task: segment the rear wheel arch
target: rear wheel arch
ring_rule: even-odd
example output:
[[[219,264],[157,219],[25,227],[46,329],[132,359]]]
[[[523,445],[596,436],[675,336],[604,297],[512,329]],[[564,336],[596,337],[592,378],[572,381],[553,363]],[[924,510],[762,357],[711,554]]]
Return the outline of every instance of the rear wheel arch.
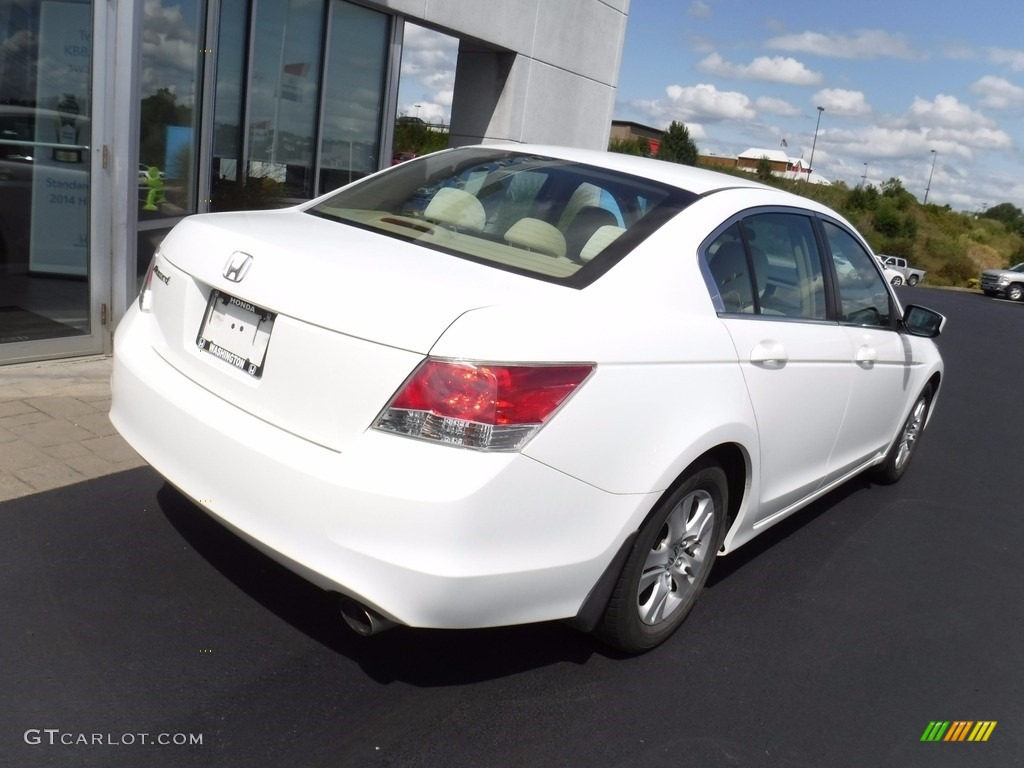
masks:
[[[713,455],[705,454],[689,466],[676,483],[659,499],[636,532],[630,535],[631,546],[594,633],[604,643],[627,653],[641,653],[656,647],[673,634],[687,617],[699,596],[724,538],[728,505],[728,476]]]
[[[687,464],[677,475],[638,526],[638,531],[667,498],[696,471],[709,464],[717,464],[725,473],[727,482],[728,500],[725,523],[725,540],[727,540],[749,490],[752,467],[752,462],[746,449],[740,443],[731,442],[720,444],[709,449]]]
[[[746,494],[749,484],[748,479],[751,472],[750,462],[747,453],[738,445],[734,443],[719,445],[705,454],[700,459],[710,458],[722,467],[727,477],[728,491],[728,503],[726,525],[726,537],[736,519]],[[679,477],[684,477],[690,468]]]
[[[727,506],[724,524],[724,534],[728,534],[736,518],[749,486],[750,462],[747,452],[738,443],[724,443],[708,450],[687,464],[665,490],[637,526],[622,543],[618,551],[583,603],[578,614],[567,622],[582,632],[593,632],[597,629],[639,533],[670,497],[693,475],[709,467],[719,467],[726,475]]]
[[[726,474],[728,495],[727,526],[732,527],[745,496],[749,484],[748,479],[751,473],[751,463],[747,451],[738,442],[721,443],[705,451],[682,468],[638,526],[638,531],[658,506],[669,496],[693,473],[709,463],[718,464]]]

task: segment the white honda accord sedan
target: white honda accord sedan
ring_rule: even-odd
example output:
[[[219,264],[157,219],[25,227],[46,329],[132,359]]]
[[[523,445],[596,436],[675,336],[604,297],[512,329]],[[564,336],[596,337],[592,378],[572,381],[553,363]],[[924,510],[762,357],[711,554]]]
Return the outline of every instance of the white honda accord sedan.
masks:
[[[860,472],[894,483],[907,468],[938,396],[944,367],[933,341],[945,318],[919,306],[901,307],[867,244],[845,220],[820,204],[747,180],[663,162],[605,153],[526,145],[492,145],[449,150],[410,161],[288,210],[197,215],[175,226],[155,255],[138,300],[116,329],[111,419],[130,444],[184,495],[269,555],[339,598],[347,623],[366,635],[390,626],[463,629],[564,619],[629,653],[653,648],[675,631],[693,606],[715,560]]]

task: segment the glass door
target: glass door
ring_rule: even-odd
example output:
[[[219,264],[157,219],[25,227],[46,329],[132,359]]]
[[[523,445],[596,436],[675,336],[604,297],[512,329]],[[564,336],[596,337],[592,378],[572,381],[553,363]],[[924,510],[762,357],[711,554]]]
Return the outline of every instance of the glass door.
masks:
[[[0,4],[0,364],[103,351],[99,287],[107,281],[94,279],[96,272],[91,241],[93,137],[94,11],[92,0],[3,0]]]

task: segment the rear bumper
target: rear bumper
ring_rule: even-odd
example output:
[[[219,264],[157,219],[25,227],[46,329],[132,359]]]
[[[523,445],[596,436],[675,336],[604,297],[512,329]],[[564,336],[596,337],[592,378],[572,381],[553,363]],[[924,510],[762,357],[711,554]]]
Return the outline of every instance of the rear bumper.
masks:
[[[187,496],[273,558],[320,587],[354,597],[397,623],[420,627],[447,628],[485,627],[574,617],[631,529],[630,522],[653,504],[657,495],[612,495],[520,454],[489,454],[430,444],[367,430],[343,454],[309,442],[247,414],[179,373],[154,352],[147,340],[149,317],[132,309],[121,322],[115,340],[111,420],[128,442],[160,473]]]

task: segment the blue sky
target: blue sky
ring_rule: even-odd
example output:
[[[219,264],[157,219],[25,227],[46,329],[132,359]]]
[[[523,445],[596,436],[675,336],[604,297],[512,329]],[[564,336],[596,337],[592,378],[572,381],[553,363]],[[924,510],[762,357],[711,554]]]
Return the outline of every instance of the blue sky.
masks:
[[[673,119],[685,123],[701,152],[733,156],[750,148],[779,149],[809,161],[820,106],[824,107],[814,146],[814,170],[827,178],[855,185],[864,179],[876,186],[895,176],[921,200],[932,175],[928,201],[972,212],[1007,201],[1024,209],[1024,10],[1007,2],[912,2],[865,0],[848,3],[794,0],[776,4],[737,0],[631,0],[614,117],[664,129]]]

